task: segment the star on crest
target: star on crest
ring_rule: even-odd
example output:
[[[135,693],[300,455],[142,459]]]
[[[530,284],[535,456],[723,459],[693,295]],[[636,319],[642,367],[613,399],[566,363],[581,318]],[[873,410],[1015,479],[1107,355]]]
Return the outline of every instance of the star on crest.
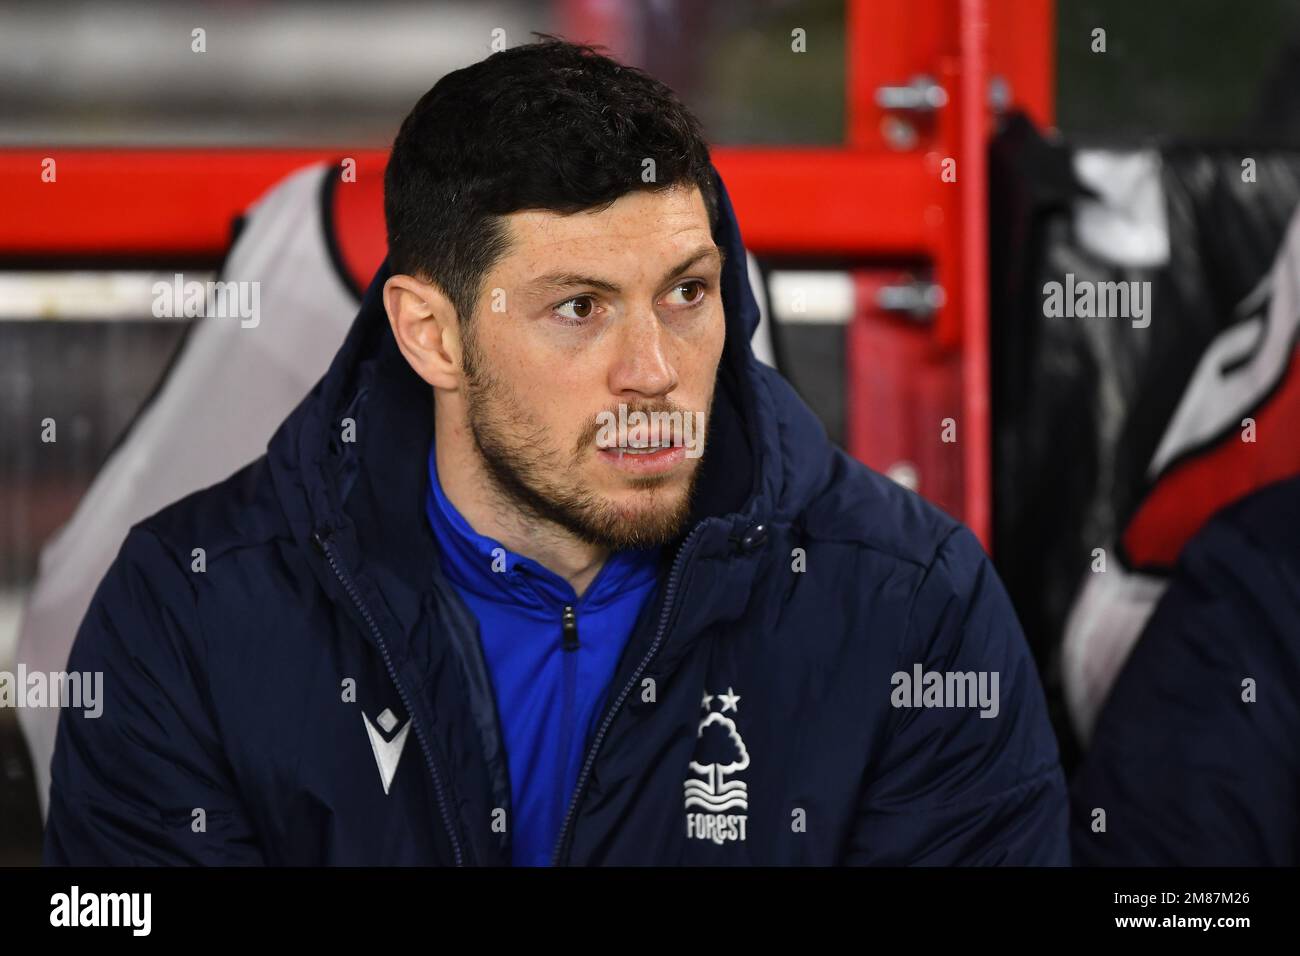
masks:
[[[729,685],[727,694],[718,695],[722,702],[722,706],[720,712],[724,712],[729,709],[738,712],[738,702],[741,695],[736,695]]]

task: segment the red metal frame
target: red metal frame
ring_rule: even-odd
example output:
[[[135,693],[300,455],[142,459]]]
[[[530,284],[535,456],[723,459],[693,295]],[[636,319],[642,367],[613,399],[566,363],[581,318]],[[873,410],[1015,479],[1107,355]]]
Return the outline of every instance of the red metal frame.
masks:
[[[958,108],[962,175],[981,187],[960,190],[960,319],[962,335],[962,400],[966,439],[962,444],[964,484],[967,490],[963,516],[971,527],[977,529],[986,546],[992,519],[992,491],[988,319],[987,193],[986,154],[988,78],[986,68],[986,0],[961,0],[960,33],[960,68]],[[975,440],[970,440],[972,428],[978,429]]]
[[[384,160],[385,150],[313,149],[171,149],[113,150],[55,147],[0,150],[0,191],[5,196],[6,218],[0,229],[0,256],[135,256],[162,253],[219,256],[228,245],[230,221],[283,176],[310,163],[352,157],[364,166]],[[779,150],[718,147],[712,153],[736,207],[745,211],[741,220],[747,247],[758,253],[817,253],[874,256],[937,252],[937,231],[925,225],[924,208],[933,201],[935,178],[906,155],[859,155],[836,149]],[[889,191],[845,189],[846,182],[888,182]],[[42,163],[53,158],[58,181],[42,183]]]
[[[1015,103],[1043,127],[1052,125],[1053,11],[1051,0],[848,0],[846,30],[847,111],[845,148],[767,149],[720,147],[713,153],[739,214],[746,243],[754,252],[929,260],[948,297],[933,323],[935,349],[961,349],[964,518],[988,547],[991,515],[985,146],[993,120],[987,101],[988,78],[994,71],[1009,83]],[[279,179],[308,163],[351,156],[366,165],[382,163],[383,150],[313,149],[83,149],[54,147],[0,150],[0,196],[6,213],[0,225],[0,257],[220,257],[228,244],[231,220]],[[878,85],[901,80],[926,63],[950,96],[949,106],[938,111],[925,148],[893,152],[881,138],[882,111],[874,99]],[[565,0],[562,12],[574,38],[620,47],[610,32],[626,28],[626,19],[596,15],[585,0]],[[939,175],[941,161],[950,156],[958,161],[958,182],[944,184]],[[47,158],[55,160],[55,183],[41,178]]]
[[[133,149],[108,150],[53,147],[45,149],[13,149],[0,151],[0,188],[7,214],[0,230],[0,255],[136,257],[160,254],[219,257],[229,245],[231,221],[276,182],[302,166],[325,159],[364,155],[359,151],[306,149]],[[54,160],[55,182],[42,181],[43,163]],[[386,150],[364,152],[382,157]]]

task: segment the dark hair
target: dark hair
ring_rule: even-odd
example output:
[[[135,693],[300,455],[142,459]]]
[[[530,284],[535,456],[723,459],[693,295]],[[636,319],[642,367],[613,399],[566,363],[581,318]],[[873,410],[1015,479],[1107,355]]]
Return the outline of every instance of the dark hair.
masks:
[[[640,70],[623,65],[589,47],[538,34],[544,39],[506,50],[440,78],[406,117],[395,140],[385,173],[385,210],[390,268],[436,283],[452,301],[462,323],[472,316],[484,276],[506,250],[508,239],[500,216],[524,209],[543,209],[565,214],[607,206],[633,190],[658,190],[692,183],[700,188],[712,228],[717,222],[717,202],[708,147],[697,120],[668,87]],[[642,181],[644,159],[655,161],[654,182]]]

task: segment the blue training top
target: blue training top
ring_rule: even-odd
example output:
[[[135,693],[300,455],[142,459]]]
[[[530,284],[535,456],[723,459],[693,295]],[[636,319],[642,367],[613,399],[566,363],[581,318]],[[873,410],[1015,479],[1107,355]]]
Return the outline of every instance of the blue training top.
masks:
[[[428,457],[429,483],[425,511],[439,546],[443,572],[478,620],[481,645],[491,678],[509,768],[513,806],[510,820],[513,865],[548,866],[595,722],[602,711],[610,681],[639,614],[656,584],[659,548],[612,553],[580,599],[569,582],[537,562],[506,549],[499,541],[477,533],[444,495],[437,474],[434,447]]]

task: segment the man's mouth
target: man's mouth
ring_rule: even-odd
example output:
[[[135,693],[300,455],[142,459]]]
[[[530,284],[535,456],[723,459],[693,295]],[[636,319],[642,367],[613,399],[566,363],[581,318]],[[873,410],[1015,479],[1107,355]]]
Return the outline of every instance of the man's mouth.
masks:
[[[620,407],[617,429],[607,427],[613,424],[614,413],[604,413],[608,419],[597,437],[597,457],[625,475],[639,477],[665,474],[681,464],[689,457],[688,448],[691,432],[683,433],[683,420],[688,427],[693,420],[685,420],[685,414],[680,412],[647,414],[642,412],[633,413],[632,421],[625,421]]]
[[[677,446],[671,442],[652,442],[648,441],[638,442],[629,440],[626,444],[608,449],[617,452],[621,455],[626,454],[632,455],[649,454]]]
[[[658,474],[670,469],[685,459],[685,449],[681,444],[637,443],[629,442],[623,445],[598,448],[598,456],[612,466],[622,471],[634,474]]]

